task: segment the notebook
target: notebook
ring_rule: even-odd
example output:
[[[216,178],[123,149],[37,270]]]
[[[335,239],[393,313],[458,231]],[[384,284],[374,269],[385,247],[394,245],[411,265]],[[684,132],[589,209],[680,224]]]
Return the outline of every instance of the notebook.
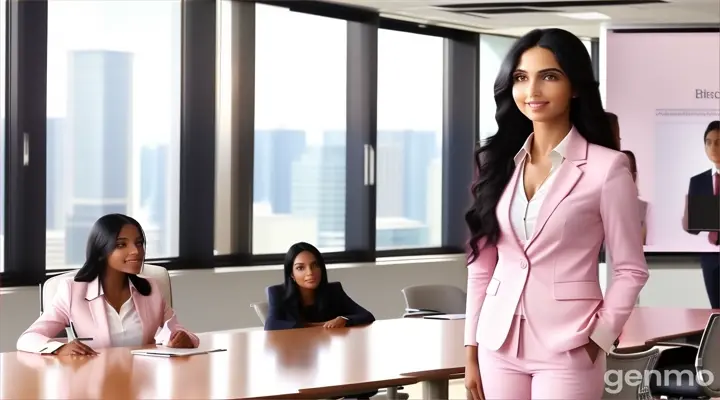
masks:
[[[210,349],[212,350],[192,348],[194,349],[161,347],[159,347],[152,349],[146,349],[132,350],[130,354],[135,355],[145,356],[166,357],[182,357],[202,354],[206,354],[216,352],[227,351],[227,349]]]
[[[425,316],[422,318],[427,319],[448,320],[458,320],[465,319],[465,314],[441,314],[439,315],[435,315]]]

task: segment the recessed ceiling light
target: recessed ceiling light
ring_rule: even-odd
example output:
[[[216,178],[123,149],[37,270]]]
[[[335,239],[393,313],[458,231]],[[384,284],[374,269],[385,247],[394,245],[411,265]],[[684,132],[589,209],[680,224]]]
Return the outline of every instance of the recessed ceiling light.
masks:
[[[573,13],[569,12],[567,13],[563,13],[557,14],[560,16],[574,19],[587,20],[607,20],[612,19],[607,15],[596,12],[575,12]]]

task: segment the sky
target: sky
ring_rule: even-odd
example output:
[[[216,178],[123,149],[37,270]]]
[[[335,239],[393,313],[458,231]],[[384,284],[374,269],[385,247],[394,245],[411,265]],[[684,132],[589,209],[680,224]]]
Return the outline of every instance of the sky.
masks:
[[[278,127],[304,127],[309,130],[340,129],[345,128],[346,86],[346,21],[295,13],[277,7],[257,5],[256,68],[256,127],[263,129]],[[434,37],[384,30],[380,30],[378,38],[378,129],[409,129],[442,131],[443,64],[443,39]]]
[[[168,142],[174,96],[180,83],[172,68],[179,68],[179,49],[180,25],[177,10],[178,0],[115,1],[51,0],[48,6],[48,117],[65,117],[68,96],[68,54],[74,50],[106,50],[133,52],[133,116],[134,139],[139,145]],[[290,128],[303,129],[316,138],[322,131],[345,129],[346,64],[346,21],[291,12],[282,8],[257,4],[256,69],[256,129]],[[442,130],[442,67],[443,42],[441,38],[381,30],[379,36],[378,129]]]
[[[125,51],[133,53],[133,126],[134,138],[143,144],[168,142],[170,138],[170,123],[172,103],[173,85],[179,86],[179,79],[172,79],[172,68],[179,68],[179,51],[180,23],[178,10],[179,0],[124,1],[51,0],[48,4],[48,90],[47,109],[48,117],[66,117],[68,81],[68,53],[74,50],[102,50]]]

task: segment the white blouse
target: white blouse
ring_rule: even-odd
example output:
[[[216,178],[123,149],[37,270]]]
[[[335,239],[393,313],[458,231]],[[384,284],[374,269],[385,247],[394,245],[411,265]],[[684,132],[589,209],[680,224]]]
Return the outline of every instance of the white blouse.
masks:
[[[111,347],[124,347],[139,346],[143,345],[143,329],[141,320],[139,314],[136,309],[132,296],[122,305],[118,313],[113,306],[108,303],[106,298],[104,304],[107,316]],[[135,290],[131,283],[131,291]],[[104,296],[102,289],[100,294]]]
[[[557,175],[557,171],[564,160],[566,155],[566,150],[569,134],[553,149],[549,155],[551,162],[551,169],[548,176],[538,189],[532,198],[528,199],[525,192],[524,177],[524,173],[525,161],[531,158],[530,152],[533,135],[532,133],[528,138],[523,146],[514,158],[516,168],[520,168],[520,173],[512,200],[510,209],[510,213],[513,230],[523,246],[525,246],[535,232],[536,225],[541,206],[548,194]],[[523,307],[523,298],[522,296],[515,314],[520,316],[524,316]]]

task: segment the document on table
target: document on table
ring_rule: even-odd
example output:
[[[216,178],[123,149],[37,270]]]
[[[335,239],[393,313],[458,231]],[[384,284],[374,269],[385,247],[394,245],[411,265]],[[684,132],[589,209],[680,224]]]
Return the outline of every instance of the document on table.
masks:
[[[429,319],[448,320],[458,320],[465,319],[465,314],[439,314],[441,315],[437,315],[425,316],[424,319]]]
[[[158,347],[157,348],[132,350],[130,354],[135,355],[145,356],[166,357],[180,357],[204,354],[226,351],[228,349],[204,349],[192,348],[194,349],[180,348]]]

